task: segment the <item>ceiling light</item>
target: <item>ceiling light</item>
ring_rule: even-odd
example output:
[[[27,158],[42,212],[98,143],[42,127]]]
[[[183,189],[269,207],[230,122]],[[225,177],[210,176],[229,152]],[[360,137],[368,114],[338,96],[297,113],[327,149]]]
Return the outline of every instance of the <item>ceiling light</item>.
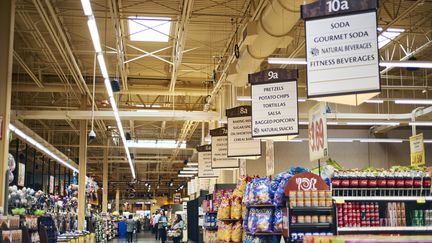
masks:
[[[384,103],[384,100],[380,99],[369,99],[371,100],[366,100],[365,103],[376,104],[380,104]]]
[[[354,142],[354,139],[346,138],[328,138],[328,140],[326,141],[331,142],[339,143],[346,142]]]
[[[89,16],[93,14],[91,5],[90,0],[81,0],[82,7],[84,11],[84,15],[86,16]]]
[[[349,125],[358,126],[368,126],[368,125],[372,126],[376,125],[391,126],[398,126],[401,124],[398,122],[348,122],[345,124]]]
[[[360,139],[360,142],[363,143],[401,143],[404,141],[401,139],[384,139],[372,138],[368,138],[366,139]]]
[[[306,141],[308,139],[304,140],[306,139],[295,138],[293,139],[288,140],[288,142],[292,142],[299,143]],[[274,141],[277,142],[279,141]]]
[[[140,107],[141,108],[146,106],[143,104],[137,104],[136,107]]]
[[[196,167],[184,167],[183,170],[187,171],[187,170],[191,171],[195,171],[199,169]]]
[[[432,122],[424,122],[420,121],[417,121],[413,122],[409,122],[409,125],[412,126],[432,126]]]
[[[190,166],[198,166],[198,163],[196,162],[188,162],[187,165]]]
[[[238,96],[237,99],[237,101],[241,101],[245,102],[252,101],[252,98],[249,96]]]
[[[299,125],[308,125],[309,123],[310,122],[304,121],[299,121]]]
[[[99,34],[94,16],[90,16],[88,22],[87,22],[90,33],[94,48],[96,53],[100,53],[102,51],[101,47]],[[106,78],[105,76],[104,78]]]
[[[426,139],[422,141],[425,143],[432,143],[432,139]]]
[[[193,177],[196,175],[184,174],[179,174],[178,177]]]
[[[132,148],[146,148],[167,149],[174,149],[176,148],[185,149],[187,145],[185,141],[181,142],[177,142],[176,140],[138,140],[136,141],[127,141],[126,143],[127,147]]]
[[[162,106],[160,105],[156,105],[154,104],[150,106],[153,108],[160,108]]]
[[[300,102],[306,102],[306,98],[298,98],[298,102],[302,103]]]
[[[394,61],[380,61],[379,65],[385,67],[397,67],[416,68],[432,68],[432,62],[422,61],[401,61],[398,60]]]
[[[268,63],[271,64],[281,64],[298,65],[306,65],[307,63],[305,58],[268,58]]]
[[[108,95],[109,98],[113,97],[113,93],[112,91],[111,84],[110,80],[106,78],[105,80],[104,78],[104,82]]]
[[[331,122],[327,121],[327,125],[339,125],[339,123],[337,122]]]
[[[78,173],[79,171],[68,163],[56,155],[47,148],[35,140],[31,137],[26,134],[19,129],[14,126],[13,124],[9,124],[9,127],[10,131],[14,132],[15,134],[27,142],[31,144],[37,148],[41,151],[48,155],[60,163],[72,170]]]
[[[131,16],[128,20],[129,32],[129,36],[131,41],[135,41],[158,42],[169,42],[169,35],[171,27],[171,18],[167,17],[141,17]]]
[[[105,61],[102,53],[99,53],[97,56],[98,61],[102,75],[104,79],[109,79],[109,77]]]
[[[427,105],[431,104],[432,106],[432,99],[402,99],[398,99],[393,102],[396,104],[412,104]]]
[[[181,171],[178,173],[183,174],[198,174],[198,171]]]

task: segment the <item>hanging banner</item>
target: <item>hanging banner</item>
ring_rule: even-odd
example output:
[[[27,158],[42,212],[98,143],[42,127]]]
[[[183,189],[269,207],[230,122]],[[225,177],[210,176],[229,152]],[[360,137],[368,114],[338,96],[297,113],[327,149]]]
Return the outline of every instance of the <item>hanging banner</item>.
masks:
[[[261,157],[261,140],[252,138],[251,118],[252,114],[252,110],[251,106],[241,106],[230,109],[226,109],[226,113],[228,125],[228,135],[227,150],[228,148],[227,157],[235,157],[242,158],[247,157],[250,159],[255,159]]]
[[[273,176],[274,172],[274,141],[272,140],[266,140],[266,175],[269,176]]]
[[[234,158],[229,158],[227,155],[228,129],[224,127],[210,130],[211,140],[211,153],[212,165],[212,169],[218,169],[237,168],[239,167],[239,163],[238,159]]]
[[[217,178],[219,175],[219,171],[215,170],[212,169],[212,162],[211,157],[212,159],[211,150],[211,145],[203,145],[197,147],[198,155],[198,177],[201,178]]]
[[[52,194],[54,193],[54,180],[55,180],[54,176],[50,176],[49,179],[49,193]]]
[[[298,112],[297,89],[297,82],[298,74],[297,70],[293,70],[277,68],[278,69],[270,69],[249,75],[249,82],[252,86],[251,90],[252,102],[252,137],[270,137],[290,135],[298,135]]]
[[[424,165],[425,163],[425,157],[424,144],[423,133],[419,133],[421,134],[414,135],[409,138],[410,144],[410,151],[411,165],[414,166]]]
[[[348,95],[366,93],[371,93],[375,95],[381,90],[380,83],[377,26],[377,17],[376,10],[378,6],[376,0],[321,0],[301,7],[302,17],[305,21],[307,71],[307,94],[308,98],[336,96],[345,96],[345,100],[336,103],[347,103],[349,99]],[[354,105],[358,105],[358,96]]]
[[[313,106],[309,111],[309,123],[308,127],[309,147],[309,156],[311,161],[317,160],[328,156],[327,128],[326,117],[326,105],[323,101]]]
[[[18,169],[18,173],[17,184],[19,186],[23,186],[21,187],[25,186],[25,164],[23,163],[19,163]]]
[[[60,195],[63,196],[64,196],[64,182],[62,179],[60,182]]]

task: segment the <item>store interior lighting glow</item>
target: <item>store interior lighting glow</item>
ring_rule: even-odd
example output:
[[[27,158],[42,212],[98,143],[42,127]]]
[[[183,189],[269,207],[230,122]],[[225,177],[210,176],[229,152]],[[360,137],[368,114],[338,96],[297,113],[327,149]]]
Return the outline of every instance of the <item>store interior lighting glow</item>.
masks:
[[[185,141],[181,142],[177,142],[176,140],[138,140],[136,141],[127,141],[126,143],[127,147],[132,148],[146,148],[167,149],[174,149],[176,148],[185,149],[187,145]]]
[[[327,125],[339,125],[339,123],[337,122],[333,122],[327,121]]]
[[[178,177],[193,177],[196,175],[184,174],[179,174]]]
[[[245,102],[252,101],[252,98],[249,96],[238,96],[237,99],[237,101]]]
[[[178,173],[183,174],[198,174],[198,171],[181,171]]]
[[[432,122],[427,122],[417,121],[415,122],[409,122],[409,125],[412,126],[432,126]]]
[[[13,132],[22,139],[31,144],[37,148],[41,151],[57,161],[75,172],[79,173],[78,169],[75,168],[65,161],[56,155],[44,146],[17,128],[12,124],[9,124],[9,130]]]
[[[366,139],[360,139],[359,141],[362,143],[401,143],[404,141],[401,139],[386,139],[388,138],[384,139],[372,138],[368,138]]]
[[[429,143],[427,144],[432,143],[432,139],[426,139],[425,138],[424,143]]]
[[[428,105],[432,105],[432,99],[428,100],[429,99],[398,99],[393,102],[396,104],[409,104]]]
[[[401,124],[398,122],[348,122],[345,124],[355,126],[368,126],[368,125],[372,126],[376,125],[383,126],[398,126]]]
[[[388,28],[384,31],[382,33],[382,29],[380,26],[377,30],[381,32],[379,36],[378,37],[378,48],[380,49],[391,42],[393,40],[399,36],[399,35],[405,31],[404,29],[394,28]]]
[[[306,102],[306,99],[304,98],[298,98],[298,102],[303,103],[301,102]]]
[[[83,6],[84,15],[87,16],[91,16],[93,14],[91,6],[90,0],[81,0],[82,8]]]
[[[374,104],[380,104],[384,103],[384,100],[380,99],[369,99],[371,100],[366,100],[365,103]]]
[[[190,167],[194,166],[198,166],[198,163],[196,162],[189,162],[188,161],[187,166],[192,166]]]
[[[124,147],[125,154],[127,158],[130,168],[133,179],[135,179],[136,175],[135,170],[132,159],[130,155],[129,149],[126,145],[126,139],[121,121],[113,94],[112,87],[109,81],[109,77],[107,67],[102,53],[99,34],[94,14],[93,14],[90,1],[88,0],[82,0],[81,2],[84,13],[88,18],[88,26],[89,30],[92,40],[99,65],[104,81],[106,88],[114,114],[117,125],[118,131],[122,140]]]
[[[341,143],[345,143],[354,142],[354,139],[348,138],[328,138],[327,142],[328,140],[328,142]]]
[[[297,65],[306,65],[307,63],[305,58],[268,58],[268,63],[271,64],[280,64]]]
[[[196,167],[184,167],[183,170],[188,171],[188,170],[191,171],[196,171],[199,169]]]

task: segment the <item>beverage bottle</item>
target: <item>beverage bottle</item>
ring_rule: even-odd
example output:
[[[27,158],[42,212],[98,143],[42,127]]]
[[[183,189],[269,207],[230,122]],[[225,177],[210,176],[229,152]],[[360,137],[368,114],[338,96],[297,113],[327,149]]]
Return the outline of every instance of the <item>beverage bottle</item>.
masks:
[[[432,181],[431,176],[428,172],[424,172],[423,175],[423,186],[422,184],[423,188],[424,194],[426,196],[431,196],[431,185]]]

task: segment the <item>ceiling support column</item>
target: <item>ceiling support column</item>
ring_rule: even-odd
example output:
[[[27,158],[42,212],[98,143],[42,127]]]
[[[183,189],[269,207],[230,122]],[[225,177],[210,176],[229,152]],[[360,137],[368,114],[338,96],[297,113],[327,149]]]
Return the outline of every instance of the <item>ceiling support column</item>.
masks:
[[[115,210],[118,211],[120,210],[120,189],[116,189],[116,193],[115,204]]]
[[[87,149],[87,120],[80,120],[80,136],[79,141],[80,145],[79,150],[79,178],[78,185],[79,183],[78,194],[78,230],[83,232],[85,225],[85,221],[86,199],[86,171]],[[86,101],[86,97],[82,95],[82,103],[85,107]]]
[[[109,192],[108,183],[108,151],[109,139],[107,139],[106,143],[107,147],[104,148],[103,170],[103,185],[102,212],[105,213],[107,212],[108,208],[108,190]]]
[[[0,3],[0,28],[3,32],[0,36],[0,108],[0,120],[1,118],[0,127],[0,168],[0,206],[7,210],[7,200],[5,188],[8,183],[7,178],[9,146],[9,128],[11,101],[12,75],[13,48],[15,13],[15,0],[2,0]],[[5,214],[8,214],[5,209]]]

